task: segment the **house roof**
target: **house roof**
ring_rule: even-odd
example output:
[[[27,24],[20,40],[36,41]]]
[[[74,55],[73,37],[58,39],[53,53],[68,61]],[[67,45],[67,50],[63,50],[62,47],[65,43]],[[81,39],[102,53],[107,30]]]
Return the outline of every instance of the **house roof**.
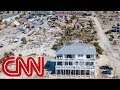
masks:
[[[64,46],[57,49],[56,54],[96,54],[96,50],[95,47],[89,44],[81,43],[75,42],[77,43],[67,44]]]

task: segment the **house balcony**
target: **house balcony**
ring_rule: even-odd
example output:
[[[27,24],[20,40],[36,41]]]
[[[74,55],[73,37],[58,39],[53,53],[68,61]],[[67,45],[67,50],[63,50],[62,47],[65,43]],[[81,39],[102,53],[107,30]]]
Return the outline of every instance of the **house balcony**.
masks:
[[[78,69],[78,70],[82,69],[86,70],[84,69],[95,69],[97,67],[93,66],[84,66],[76,65],[78,66],[72,65],[73,66],[67,65],[68,66],[62,65],[58,65],[54,67],[57,69]]]
[[[74,61],[72,60],[77,61],[95,61],[95,59],[82,59],[70,58],[62,58],[64,59],[60,58],[62,59],[56,59],[56,61],[62,61],[60,60],[65,61]]]

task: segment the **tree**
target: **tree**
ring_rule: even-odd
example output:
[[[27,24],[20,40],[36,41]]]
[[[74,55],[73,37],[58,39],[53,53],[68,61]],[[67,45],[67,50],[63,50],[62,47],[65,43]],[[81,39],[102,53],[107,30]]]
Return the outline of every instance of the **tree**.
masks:
[[[92,20],[87,21],[90,23],[90,27],[93,28],[93,24]]]
[[[14,56],[14,53],[13,52],[9,52],[10,57],[11,56]]]
[[[91,39],[87,39],[87,43],[91,41]]]
[[[102,54],[103,49],[100,47],[98,42],[94,42],[94,45],[96,49],[96,51],[98,54]]]
[[[57,50],[58,46],[56,43],[55,45],[53,45],[52,49],[55,50]]]
[[[43,52],[42,56],[46,56],[45,52],[44,54]]]
[[[94,45],[95,47],[98,46],[99,43],[98,42],[94,42]]]
[[[117,45],[115,44],[117,43],[115,39],[113,42],[113,45]]]
[[[114,39],[114,36],[112,35],[109,36],[113,39]]]
[[[6,57],[2,57],[1,59],[0,57],[0,65],[2,62],[5,58]]]
[[[109,41],[113,41],[113,38],[109,38]]]
[[[21,39],[22,43],[25,44],[27,43],[27,41],[25,37],[24,37],[22,38]]]
[[[120,38],[120,35],[117,37]]]
[[[93,34],[96,34],[97,32],[98,31],[94,31]]]
[[[2,16],[0,16],[0,31],[2,28],[1,29],[2,20]]]
[[[76,16],[74,15],[70,18],[72,19],[76,19]]]
[[[19,57],[22,57],[22,54],[19,54]]]
[[[7,52],[5,52],[4,55],[4,57],[9,57],[9,53]]]
[[[15,20],[19,19],[19,17],[15,17]]]

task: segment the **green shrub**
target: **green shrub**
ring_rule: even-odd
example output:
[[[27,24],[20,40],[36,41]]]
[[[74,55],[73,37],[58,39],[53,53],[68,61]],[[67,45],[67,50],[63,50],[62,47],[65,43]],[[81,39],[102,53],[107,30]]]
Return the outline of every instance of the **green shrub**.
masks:
[[[109,38],[109,41],[113,41],[113,38]]]
[[[56,43],[55,45],[53,45],[52,49],[57,50],[58,46]]]
[[[19,57],[22,57],[22,54],[19,54]]]
[[[120,38],[120,35],[117,37]]]
[[[6,57],[2,57],[0,60],[0,65],[2,62],[5,58]]]
[[[94,31],[93,34],[96,34],[97,32],[98,31]]]
[[[114,39],[114,36],[112,35],[109,36],[113,39]]]
[[[103,53],[103,49],[100,47],[98,42],[94,42],[94,45],[96,49],[96,51],[98,54],[102,54]]]
[[[71,19],[75,19],[76,17],[74,14],[71,18]]]

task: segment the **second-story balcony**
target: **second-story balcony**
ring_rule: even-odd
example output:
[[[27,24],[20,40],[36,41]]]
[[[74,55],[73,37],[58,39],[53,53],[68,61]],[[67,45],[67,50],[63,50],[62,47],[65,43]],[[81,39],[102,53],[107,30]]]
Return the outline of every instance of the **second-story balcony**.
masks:
[[[56,65],[56,68],[73,68],[86,69],[95,69],[95,65],[88,65],[82,64],[84,65],[77,64],[79,65],[74,64],[70,65],[60,64],[62,65]]]
[[[95,69],[95,66],[94,65],[92,66],[79,65],[70,65],[72,66],[68,65],[64,66],[66,65],[58,65],[54,68],[59,69]]]
[[[89,59],[85,58],[87,59],[83,59],[71,58],[60,58],[58,59],[59,58],[55,59],[58,61],[62,60],[63,61],[73,61],[71,60],[78,61],[85,61],[83,60],[88,61],[94,61],[96,59],[92,58]]]

